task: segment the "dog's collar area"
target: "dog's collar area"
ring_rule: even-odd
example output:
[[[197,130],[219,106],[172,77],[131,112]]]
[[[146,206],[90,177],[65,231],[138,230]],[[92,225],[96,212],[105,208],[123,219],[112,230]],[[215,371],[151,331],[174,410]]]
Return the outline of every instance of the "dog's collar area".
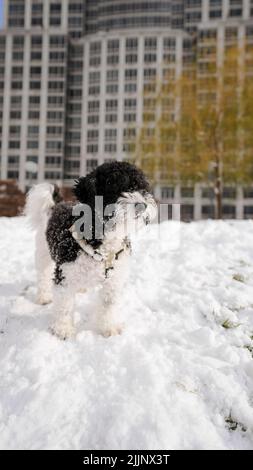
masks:
[[[122,241],[122,245],[120,250],[116,252],[101,253],[98,249],[94,249],[76,230],[75,224],[73,224],[69,230],[76,242],[77,242],[84,253],[92,258],[96,261],[105,263],[105,276],[109,278],[109,274],[114,268],[114,263],[119,260],[122,254],[126,251],[131,251],[131,242],[127,237]]]

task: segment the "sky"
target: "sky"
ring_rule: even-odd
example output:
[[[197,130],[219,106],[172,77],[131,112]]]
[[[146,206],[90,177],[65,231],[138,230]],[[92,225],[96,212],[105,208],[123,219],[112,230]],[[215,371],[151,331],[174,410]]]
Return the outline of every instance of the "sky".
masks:
[[[0,0],[0,26],[4,25],[3,24],[3,8],[4,0]]]

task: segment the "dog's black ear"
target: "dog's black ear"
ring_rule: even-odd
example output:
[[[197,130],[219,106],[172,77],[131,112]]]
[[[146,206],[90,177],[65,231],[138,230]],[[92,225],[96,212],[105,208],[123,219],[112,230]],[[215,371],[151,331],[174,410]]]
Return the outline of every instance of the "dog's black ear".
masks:
[[[89,204],[94,200],[96,193],[96,181],[95,177],[89,175],[85,177],[81,177],[75,181],[75,184],[73,188],[73,192],[79,202]]]

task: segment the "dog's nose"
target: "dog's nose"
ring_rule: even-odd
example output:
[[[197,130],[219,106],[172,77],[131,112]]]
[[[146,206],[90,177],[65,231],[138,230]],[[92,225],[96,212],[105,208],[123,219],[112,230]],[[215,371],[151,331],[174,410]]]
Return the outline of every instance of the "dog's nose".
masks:
[[[139,203],[135,205],[135,209],[136,217],[138,217],[143,214],[146,210],[147,208],[147,204],[145,203]]]

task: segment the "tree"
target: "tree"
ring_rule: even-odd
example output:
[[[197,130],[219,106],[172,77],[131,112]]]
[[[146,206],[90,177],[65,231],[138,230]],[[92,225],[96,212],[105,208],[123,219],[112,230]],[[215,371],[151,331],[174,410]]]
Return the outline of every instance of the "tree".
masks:
[[[157,87],[158,91],[155,97],[151,98],[144,95],[144,104],[143,125],[137,138],[136,150],[132,156],[137,164],[146,171],[154,184],[169,183],[189,183],[194,184],[198,182],[213,186],[215,197],[215,218],[222,218],[222,190],[225,183],[234,185],[252,183],[253,179],[253,56],[252,49],[241,50],[236,47],[229,47],[225,49],[222,64],[218,65],[216,49],[206,44],[200,55],[196,54],[196,58],[188,69],[184,70],[181,77],[175,81],[165,81]],[[152,112],[145,107],[145,101],[147,105],[151,99]],[[151,119],[155,114],[155,122]]]

